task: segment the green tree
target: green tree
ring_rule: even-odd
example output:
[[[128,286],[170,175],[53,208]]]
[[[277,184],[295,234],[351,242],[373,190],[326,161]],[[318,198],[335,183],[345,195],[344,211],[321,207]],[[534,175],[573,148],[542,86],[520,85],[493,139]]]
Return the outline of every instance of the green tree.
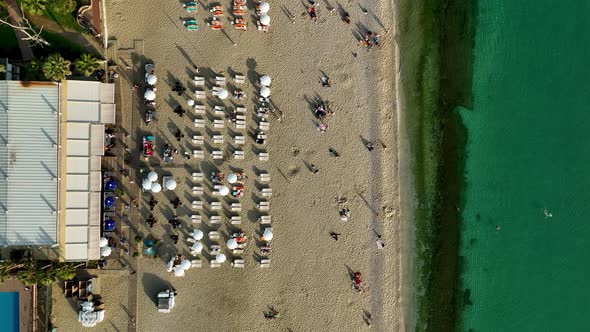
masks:
[[[6,261],[0,264],[0,282],[4,282],[5,278],[6,279],[16,270],[23,267],[25,265],[11,262],[12,261]]]
[[[27,79],[30,80],[37,80],[41,79],[41,73],[42,65],[40,61],[35,58],[33,59],[27,63],[25,70]]]
[[[63,58],[58,54],[50,54],[43,64],[43,72],[45,77],[50,80],[58,82],[62,80],[67,76],[72,74],[70,68],[71,62]]]
[[[77,70],[82,73],[87,77],[91,75],[94,71],[100,68],[100,61],[95,57],[89,54],[82,54],[80,58],[76,61],[75,65]]]
[[[46,7],[46,0],[21,0],[20,2],[23,9],[33,14],[41,14],[45,11]]]
[[[71,13],[75,10],[76,6],[76,2],[73,0],[51,0],[48,4],[48,9],[49,9],[53,12],[63,15]]]
[[[0,64],[0,73],[6,72],[6,66],[4,64]]]

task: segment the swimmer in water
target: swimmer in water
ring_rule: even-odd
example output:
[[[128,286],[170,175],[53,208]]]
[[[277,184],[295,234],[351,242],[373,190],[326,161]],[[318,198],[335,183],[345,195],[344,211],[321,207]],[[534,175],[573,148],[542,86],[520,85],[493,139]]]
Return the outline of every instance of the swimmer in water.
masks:
[[[550,218],[552,217],[552,213],[546,208],[544,208],[544,212],[545,218]]]

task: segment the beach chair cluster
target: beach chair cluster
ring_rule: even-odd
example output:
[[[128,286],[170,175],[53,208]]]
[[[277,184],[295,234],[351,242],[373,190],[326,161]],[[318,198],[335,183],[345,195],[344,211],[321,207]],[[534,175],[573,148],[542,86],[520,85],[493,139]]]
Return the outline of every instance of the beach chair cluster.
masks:
[[[268,32],[269,27],[270,23],[270,17],[268,14],[270,7],[269,3],[265,1],[255,1],[256,3],[256,16],[258,17],[257,24],[257,30],[263,32]]]
[[[245,16],[247,8],[246,5],[246,0],[233,0],[233,4],[232,9],[233,19],[231,22],[234,27],[238,30],[242,30],[243,31],[247,30],[247,23],[243,16]]]
[[[203,201],[201,200],[203,193],[203,175],[200,171],[196,171],[191,173],[192,193],[191,209],[190,216],[190,220],[192,224],[200,224],[202,220],[201,212],[203,209]]]

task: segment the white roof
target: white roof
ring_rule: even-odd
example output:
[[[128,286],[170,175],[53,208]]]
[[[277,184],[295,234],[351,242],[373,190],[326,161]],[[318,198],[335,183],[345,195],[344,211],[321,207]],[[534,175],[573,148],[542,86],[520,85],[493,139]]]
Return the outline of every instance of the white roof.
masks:
[[[83,261],[88,259],[88,244],[86,243],[77,244],[75,243],[66,243],[65,246],[65,260],[70,261]]]
[[[58,151],[59,91],[60,87],[57,83],[39,82],[1,81],[0,88],[0,245],[49,245],[57,243],[58,177]]]
[[[100,92],[101,82],[95,81],[85,81],[67,80],[67,100],[91,101],[100,102]]]
[[[96,102],[86,101],[67,101],[67,121],[82,122],[100,122],[100,103]]]

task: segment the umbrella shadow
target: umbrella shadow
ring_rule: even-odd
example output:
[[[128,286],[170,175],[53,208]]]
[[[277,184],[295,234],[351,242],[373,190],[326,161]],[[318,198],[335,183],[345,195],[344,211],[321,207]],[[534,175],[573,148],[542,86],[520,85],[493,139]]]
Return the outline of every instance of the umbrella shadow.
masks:
[[[142,283],[144,291],[147,296],[152,302],[157,307],[157,294],[161,291],[167,288],[171,288],[171,284],[167,281],[154,274],[150,273],[143,273],[142,279]]]

